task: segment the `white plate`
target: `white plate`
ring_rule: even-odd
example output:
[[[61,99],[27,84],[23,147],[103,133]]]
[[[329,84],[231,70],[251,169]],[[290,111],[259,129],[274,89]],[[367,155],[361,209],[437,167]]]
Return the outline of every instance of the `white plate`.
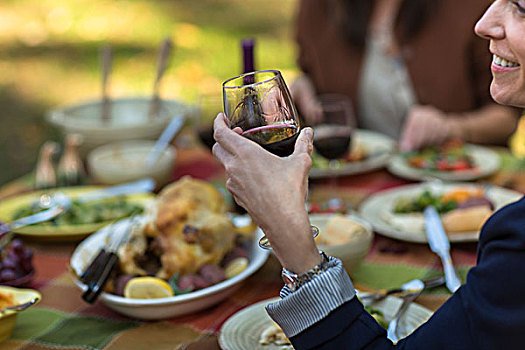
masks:
[[[485,147],[469,144],[465,144],[466,151],[472,158],[475,168],[456,171],[446,171],[428,170],[411,167],[403,156],[399,154],[392,157],[388,166],[388,170],[392,173],[403,178],[413,180],[426,180],[429,178],[436,178],[445,181],[468,181],[473,180],[491,175],[499,169],[501,161],[499,155],[492,150]]]
[[[275,345],[260,345],[259,340],[262,333],[265,329],[273,323],[265,310],[265,306],[270,303],[279,300],[279,298],[275,298],[259,302],[239,311],[228,319],[221,328],[219,339],[219,344],[223,350],[278,350],[283,348]],[[398,329],[400,337],[404,338],[429,319],[432,314],[431,311],[413,302],[409,307],[404,315],[400,320]],[[373,307],[383,313],[384,317],[387,322],[391,321],[395,313],[401,305],[402,301],[400,298],[390,296],[381,301],[374,303]]]
[[[388,190],[379,192],[366,199],[360,206],[360,213],[363,218],[373,225],[375,231],[385,236],[405,241],[421,243],[426,243],[427,239],[424,230],[407,231],[404,227],[399,226],[395,226],[387,219],[392,213],[393,204],[398,198],[405,197],[415,197],[422,193],[424,189],[429,189],[433,193],[441,193],[452,190],[455,187],[465,187],[476,188],[476,184],[454,183],[433,183],[423,183],[403,186]],[[503,206],[519,199],[523,195],[518,192],[496,186],[492,186],[486,189],[486,195],[493,204],[496,210]],[[478,240],[479,236],[479,232],[463,232],[449,235],[450,242],[473,242]]]
[[[360,161],[341,163],[337,168],[329,168],[328,166],[318,167],[312,167],[309,174],[310,179],[323,178],[333,176],[341,176],[361,174],[385,167],[388,163],[394,147],[394,141],[387,136],[376,132],[366,130],[356,129],[353,134],[353,138],[352,142],[359,147],[363,148],[366,154],[366,158]]]
[[[172,297],[155,299],[131,299],[107,293],[102,293],[99,298],[105,305],[119,313],[134,318],[148,320],[157,320],[180,316],[201,310],[218,303],[226,298],[241,286],[241,282],[258,270],[264,263],[269,255],[268,251],[258,248],[258,239],[262,236],[262,232],[259,228],[249,252],[249,266],[238,275],[212,286],[190,293]],[[106,246],[108,242],[109,226],[106,226],[80,243],[71,257],[70,264],[75,273],[80,276],[85,268],[98,252],[101,247]],[[126,225],[129,219],[125,219],[116,223],[110,232],[122,232],[117,225]],[[75,283],[83,290],[87,288],[84,284],[75,279]]]

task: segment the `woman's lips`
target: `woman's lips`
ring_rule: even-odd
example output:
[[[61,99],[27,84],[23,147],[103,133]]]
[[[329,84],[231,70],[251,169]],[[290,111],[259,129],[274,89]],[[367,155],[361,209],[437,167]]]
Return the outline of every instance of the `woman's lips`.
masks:
[[[493,58],[491,66],[492,71],[497,72],[505,72],[514,70],[519,69],[520,65],[519,63],[508,60],[499,56],[495,54],[493,54]]]

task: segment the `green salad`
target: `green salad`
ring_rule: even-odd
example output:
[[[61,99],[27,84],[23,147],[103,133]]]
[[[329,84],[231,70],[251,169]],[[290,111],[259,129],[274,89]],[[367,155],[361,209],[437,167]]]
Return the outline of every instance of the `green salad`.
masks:
[[[130,216],[134,214],[139,214],[143,212],[143,208],[140,204],[131,202],[122,196],[92,202],[82,203],[73,200],[69,209],[64,213],[44,223],[39,223],[36,225],[51,225],[55,226],[70,225],[78,225],[98,223],[109,221],[116,220]],[[44,210],[36,203],[29,206],[24,207],[15,212],[13,216],[13,220],[34,214]]]
[[[426,207],[430,205],[433,205],[439,213],[445,213],[450,211],[456,208],[458,204],[455,200],[443,200],[442,195],[433,195],[429,190],[425,190],[419,195],[415,197],[403,197],[398,199],[394,204],[394,213],[401,214],[411,213],[416,212],[423,212]]]

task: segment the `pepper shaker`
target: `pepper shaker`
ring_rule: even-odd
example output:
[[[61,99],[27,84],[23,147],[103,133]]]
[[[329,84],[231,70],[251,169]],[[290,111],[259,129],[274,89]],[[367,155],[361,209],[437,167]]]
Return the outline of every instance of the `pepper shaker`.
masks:
[[[46,141],[41,147],[35,170],[35,176],[34,185],[35,189],[47,189],[51,188],[56,187],[56,175],[55,170],[53,164],[53,156],[57,153],[58,149],[58,145],[56,142]]]
[[[83,138],[77,134],[68,134],[65,140],[64,151],[59,161],[57,170],[58,174],[58,181],[61,186],[73,186],[82,184],[85,177],[85,173],[83,163],[78,152],[78,148]]]

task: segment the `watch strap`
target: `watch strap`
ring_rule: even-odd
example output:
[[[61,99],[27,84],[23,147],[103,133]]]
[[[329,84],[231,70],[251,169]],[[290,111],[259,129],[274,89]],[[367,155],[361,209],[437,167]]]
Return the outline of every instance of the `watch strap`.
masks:
[[[319,251],[321,258],[321,262],[317,265],[311,269],[305,272],[300,274],[296,274],[290,271],[283,267],[281,274],[283,280],[286,286],[293,292],[295,291],[303,285],[311,280],[316,276],[326,271],[329,260],[327,256],[323,251]]]

